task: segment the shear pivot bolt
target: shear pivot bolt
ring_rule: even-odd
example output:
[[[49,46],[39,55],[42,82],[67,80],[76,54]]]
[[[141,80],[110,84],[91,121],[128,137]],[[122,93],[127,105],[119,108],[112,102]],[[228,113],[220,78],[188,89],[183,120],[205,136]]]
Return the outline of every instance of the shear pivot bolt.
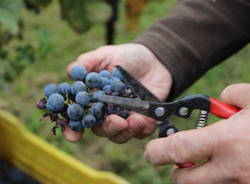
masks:
[[[165,109],[162,107],[157,107],[155,110],[155,115],[158,117],[162,117],[165,113]]]
[[[166,135],[169,136],[175,133],[175,130],[172,128],[171,128],[166,131]]]
[[[189,110],[187,107],[182,107],[181,109],[180,107],[179,114],[179,115],[184,116],[186,116],[188,114]]]

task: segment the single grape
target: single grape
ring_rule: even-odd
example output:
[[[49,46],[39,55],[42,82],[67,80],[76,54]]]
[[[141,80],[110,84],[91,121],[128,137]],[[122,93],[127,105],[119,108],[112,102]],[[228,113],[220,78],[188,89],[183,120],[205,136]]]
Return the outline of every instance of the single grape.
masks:
[[[60,94],[65,95],[70,93],[71,92],[71,88],[69,84],[66,82],[64,82],[58,85],[58,90]]]
[[[107,109],[107,114],[110,114],[108,115],[112,114],[116,114],[118,112],[113,104],[108,104]]]
[[[111,94],[112,90],[111,85],[107,85],[103,87],[103,90],[105,94]]]
[[[88,114],[85,116],[84,117],[81,121],[83,129],[84,128],[92,128],[96,122],[96,118],[92,115],[90,114]]]
[[[116,77],[112,77],[111,80],[111,82],[116,81],[122,81],[120,79]]]
[[[82,91],[78,93],[77,94],[75,98],[76,103],[80,104],[82,107],[86,107],[90,102],[91,98],[89,94],[90,93],[84,92],[86,91]]]
[[[122,92],[126,87],[124,83],[120,81],[112,81],[111,86],[112,91],[120,93],[122,93]]]
[[[120,79],[120,80],[124,80],[124,78],[119,69],[115,68],[112,70],[112,77],[116,77]]]
[[[98,97],[102,95],[105,95],[104,91],[100,90],[97,91],[92,94],[92,99],[91,97],[92,102],[98,102]]]
[[[116,114],[120,116],[125,119],[128,118],[129,114],[129,111],[125,110],[127,109],[123,109],[121,110],[116,113]]]
[[[40,99],[40,101],[36,103],[36,107],[42,110],[46,109],[46,105],[47,101],[45,98],[41,98],[43,99]]]
[[[95,72],[93,72],[89,73],[86,77],[86,83],[89,88],[101,88],[103,80],[102,79],[101,75]]]
[[[77,120],[79,121],[71,120],[69,122],[69,127],[74,131],[81,131],[83,127],[82,126],[81,121]]]
[[[78,104],[74,104],[70,105],[67,109],[67,112],[68,116],[70,119],[71,120],[78,120],[82,119],[84,112],[82,107]]]
[[[49,98],[49,96],[53,94],[58,92],[58,86],[55,84],[51,84],[53,83],[46,85],[44,88],[44,93],[47,98]]]
[[[100,75],[105,78],[110,79],[111,79],[111,73],[107,70],[103,70],[99,72]]]
[[[80,80],[81,81],[85,80],[85,78],[87,74],[87,70],[82,66],[77,66],[73,67],[70,74],[73,80],[76,81]]]
[[[86,91],[87,89],[86,84],[81,81],[76,81],[72,84],[71,88],[71,92],[74,96],[75,95],[79,92],[82,91]]]
[[[50,95],[47,102],[46,106],[49,111],[54,112],[59,112],[63,110],[65,106],[64,99],[64,98],[61,94],[57,93],[53,93],[55,94]]]
[[[111,84],[111,80],[107,78],[103,77],[102,78],[102,87],[101,85],[102,88],[107,85],[110,85]]]
[[[99,120],[103,118],[105,111],[105,107],[103,103],[97,102],[98,103],[94,103],[89,110],[89,114],[93,115],[97,120]]]

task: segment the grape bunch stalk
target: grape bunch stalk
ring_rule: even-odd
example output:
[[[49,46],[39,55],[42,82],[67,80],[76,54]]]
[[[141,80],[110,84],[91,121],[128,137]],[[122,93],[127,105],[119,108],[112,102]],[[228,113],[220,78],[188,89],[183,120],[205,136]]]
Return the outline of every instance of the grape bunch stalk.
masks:
[[[126,119],[129,115],[129,111],[112,104],[105,104],[97,100],[99,96],[104,94],[114,96],[118,96],[132,98],[136,98],[136,95],[133,94],[131,88],[124,82],[124,78],[118,68],[114,68],[111,73],[107,70],[103,70],[98,73],[96,72],[89,72],[82,66],[75,66],[71,71],[70,76],[75,81],[71,84],[64,82],[57,85],[50,83],[44,87],[44,97],[35,105],[40,109],[44,111],[44,113],[41,120],[46,117],[50,118],[51,122],[55,122],[55,125],[50,132],[54,135],[56,134],[56,129],[60,127],[63,132],[65,126],[69,126],[74,131],[80,131],[84,128],[91,128],[96,125],[102,125],[106,116],[112,114],[116,114]]]

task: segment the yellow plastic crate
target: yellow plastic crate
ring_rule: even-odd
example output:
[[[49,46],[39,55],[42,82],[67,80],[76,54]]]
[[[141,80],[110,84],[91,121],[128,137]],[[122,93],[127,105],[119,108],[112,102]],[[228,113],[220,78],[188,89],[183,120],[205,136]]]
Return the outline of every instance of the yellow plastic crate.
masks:
[[[27,131],[17,119],[12,115],[4,111],[0,110],[0,159],[4,159],[8,161],[18,168],[24,171],[39,181],[44,184],[128,184],[128,182],[112,173],[109,172],[99,171],[93,169],[76,159],[66,154],[58,149],[47,143],[38,137]]]

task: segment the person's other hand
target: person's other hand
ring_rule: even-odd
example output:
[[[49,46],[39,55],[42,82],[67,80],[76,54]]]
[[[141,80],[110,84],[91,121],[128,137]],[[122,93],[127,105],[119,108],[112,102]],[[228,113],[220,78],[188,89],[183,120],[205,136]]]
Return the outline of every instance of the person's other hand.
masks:
[[[117,65],[121,65],[137,79],[143,83],[150,91],[160,99],[163,100],[167,97],[172,83],[172,79],[170,74],[163,64],[161,63],[149,49],[142,45],[138,44],[122,44],[124,45],[110,46],[105,46],[93,51],[80,55],[75,62],[71,63],[68,68],[68,74],[74,66],[79,65],[83,66],[90,72],[94,71],[98,72],[105,69],[111,71]],[[92,130],[98,135],[107,137],[114,142],[123,143],[133,137],[142,138],[152,133],[156,129],[156,124],[154,120],[148,117],[135,113],[131,113],[127,119],[124,119],[117,115],[111,115],[107,116],[103,125],[94,127]],[[79,140],[82,134],[82,133],[72,131],[67,126],[63,134],[68,140],[73,142]]]
[[[250,92],[250,84],[236,84],[228,87],[221,93],[221,99],[226,103],[243,109],[227,120],[222,120],[219,122],[204,128],[179,132],[167,138],[155,139],[148,143],[144,155],[148,161],[155,165],[163,165],[173,163],[184,163],[207,159],[209,161],[191,168],[180,169],[175,166],[172,171],[172,179],[174,184],[249,184],[250,178]]]

